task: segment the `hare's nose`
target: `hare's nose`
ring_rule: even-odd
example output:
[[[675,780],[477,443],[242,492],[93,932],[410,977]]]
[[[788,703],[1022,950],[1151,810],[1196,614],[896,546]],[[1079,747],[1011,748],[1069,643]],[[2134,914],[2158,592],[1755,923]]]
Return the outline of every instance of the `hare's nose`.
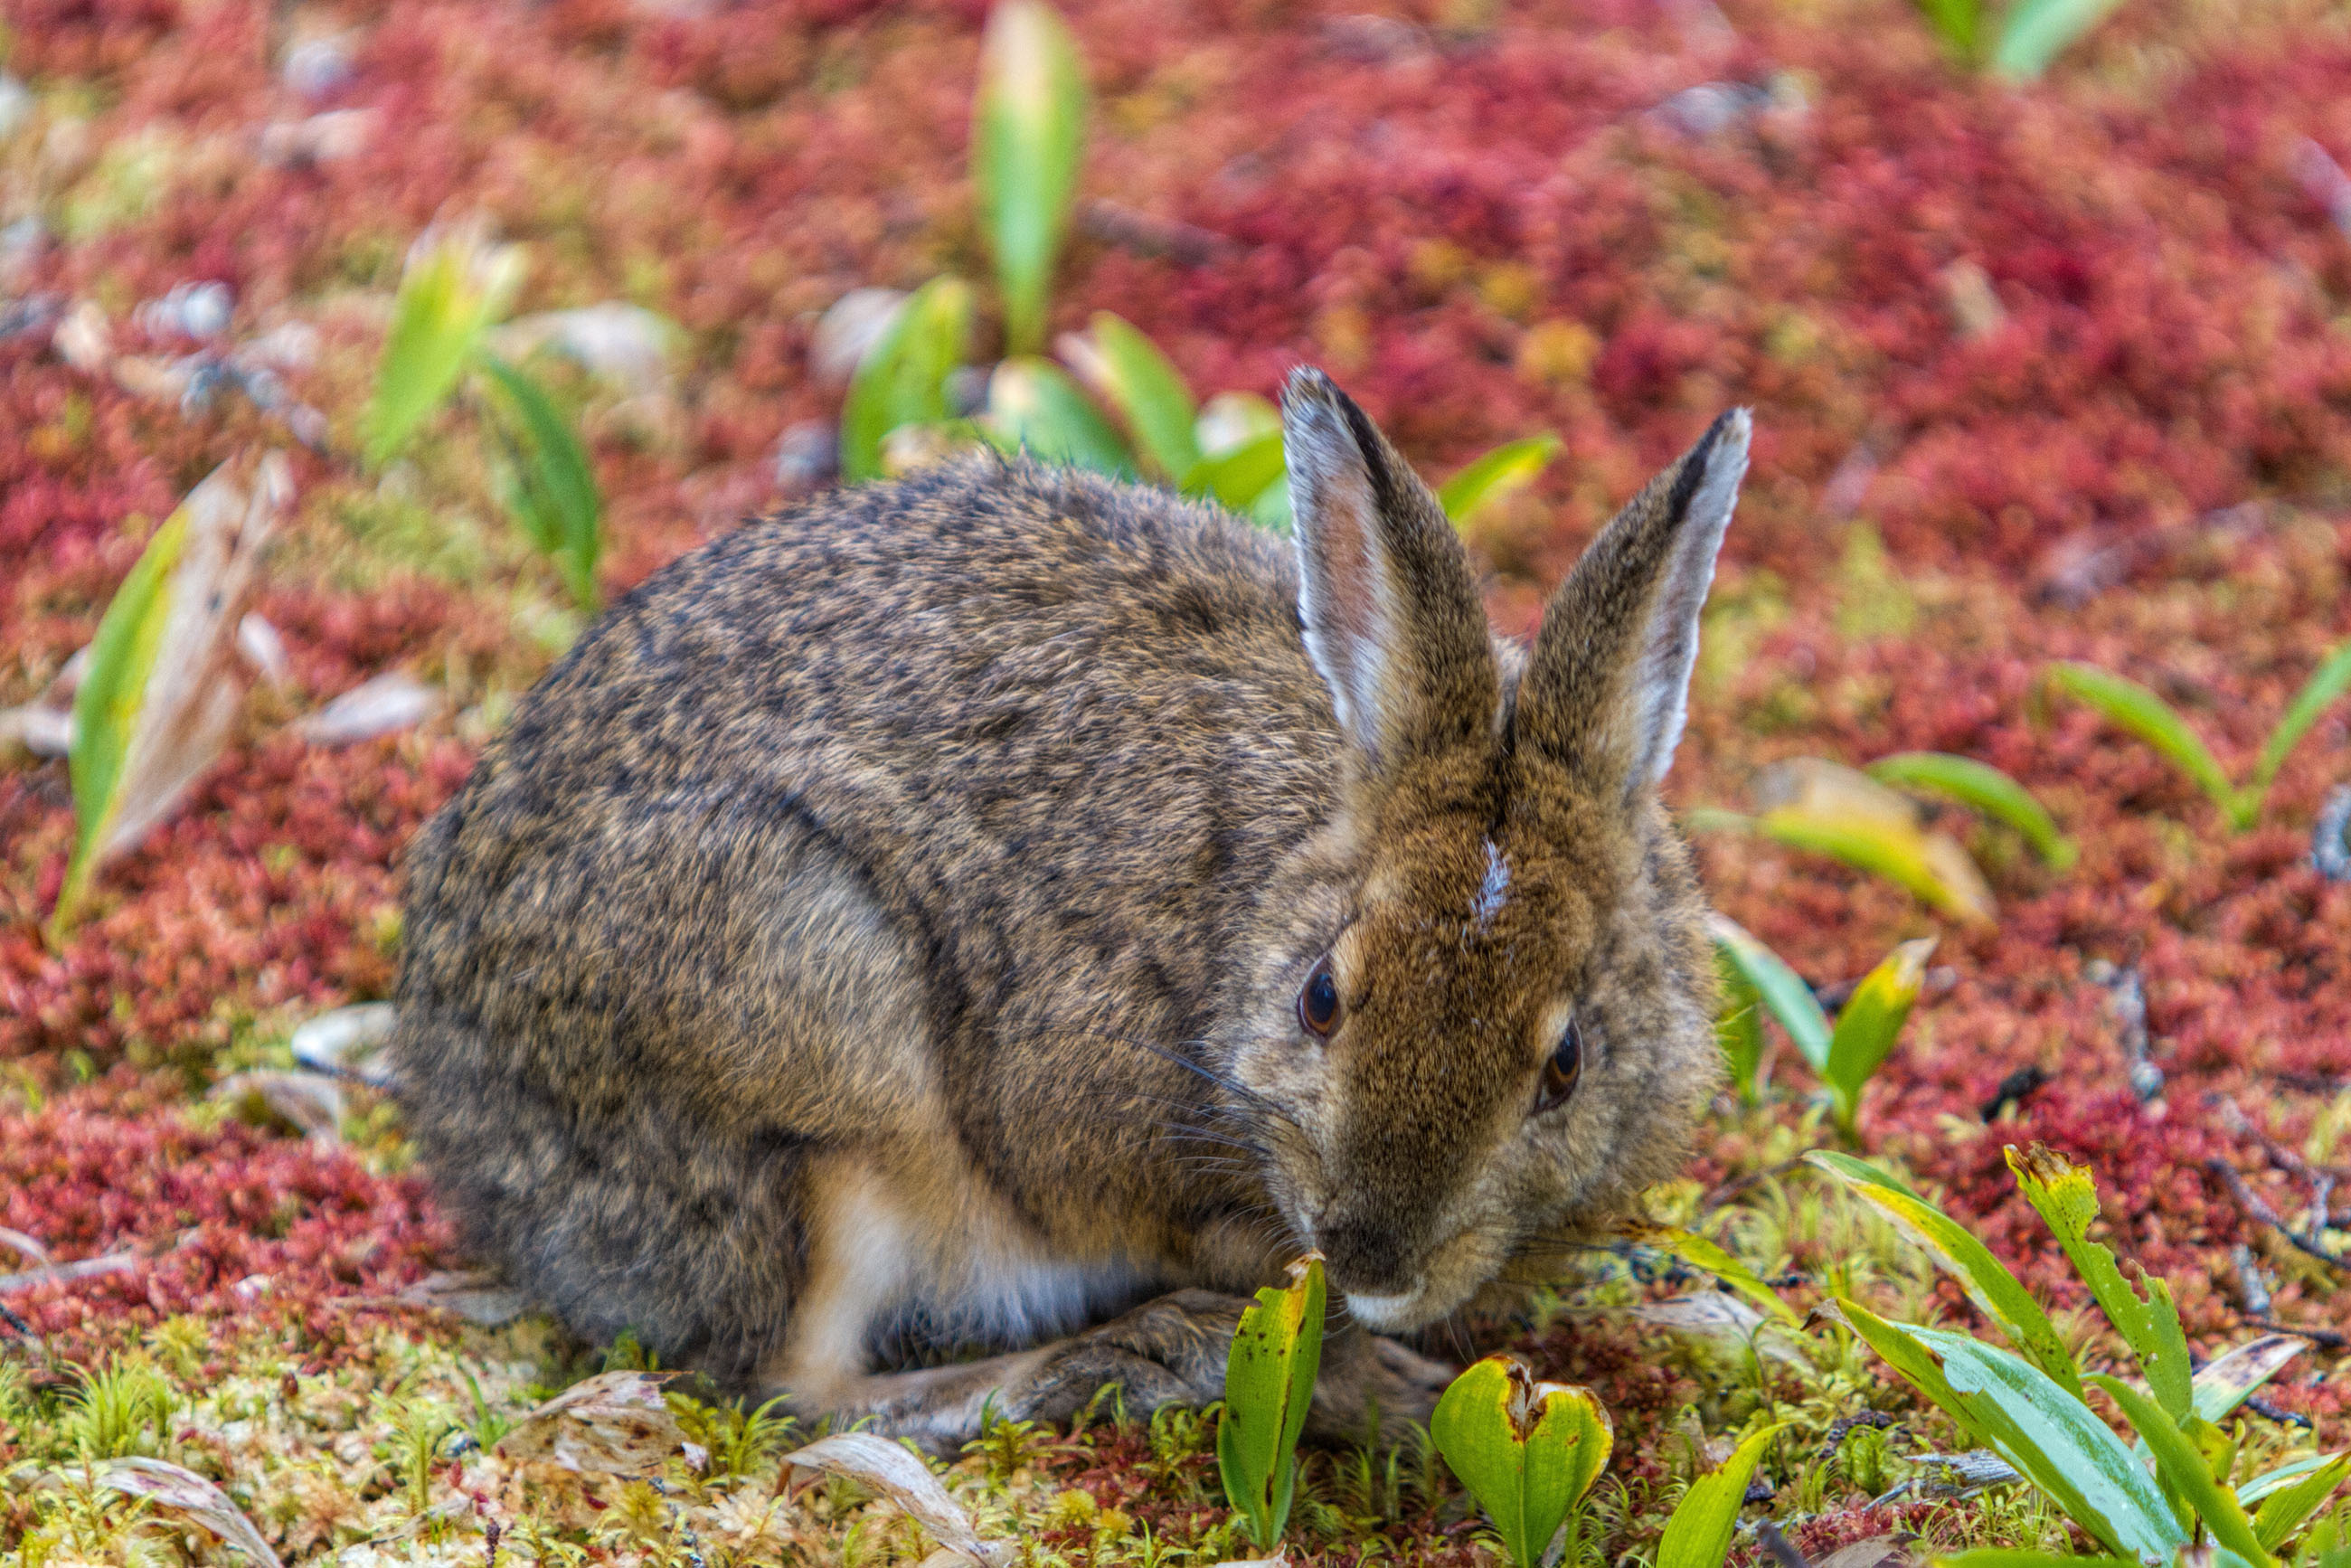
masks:
[[[1386,1228],[1359,1221],[1347,1220],[1328,1227],[1319,1238],[1331,1283],[1351,1298],[1408,1294],[1415,1287],[1401,1249]]]

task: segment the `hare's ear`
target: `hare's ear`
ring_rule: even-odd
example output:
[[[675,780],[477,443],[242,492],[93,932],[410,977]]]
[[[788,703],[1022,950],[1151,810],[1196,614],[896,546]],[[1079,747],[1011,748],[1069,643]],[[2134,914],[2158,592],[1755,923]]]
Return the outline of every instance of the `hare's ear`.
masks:
[[[1602,530],[1546,609],[1512,721],[1518,741],[1565,767],[1593,792],[1628,800],[1664,778],[1684,726],[1687,687],[1698,647],[1699,617],[1747,464],[1750,425],[1747,410],[1733,410],[1719,417],[1688,453],[1648,485]]]
[[[1499,675],[1481,605],[1467,558],[1439,503],[1352,401],[1318,370],[1300,369],[1289,380],[1283,401],[1284,437],[1301,572],[1300,607],[1309,654],[1331,689],[1340,724],[1374,768],[1390,768],[1415,754],[1442,750],[1490,737],[1499,701]]]

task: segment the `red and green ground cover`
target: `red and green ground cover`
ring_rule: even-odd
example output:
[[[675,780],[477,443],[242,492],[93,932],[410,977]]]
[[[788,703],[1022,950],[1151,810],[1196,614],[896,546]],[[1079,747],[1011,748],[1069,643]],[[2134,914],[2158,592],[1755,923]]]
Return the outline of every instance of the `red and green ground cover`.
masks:
[[[1557,429],[1563,459],[1473,534],[1499,623],[1520,632],[1594,527],[1725,404],[1754,405],[1755,465],[1716,588],[1674,802],[1734,806],[1769,762],[1935,749],[1983,758],[2027,783],[2083,847],[2062,875],[1966,820],[2001,904],[1996,926],[1952,926],[1888,885],[1744,838],[1701,842],[1711,896],[1819,985],[1856,977],[1900,938],[1939,936],[1934,983],[1861,1113],[1863,1145],[1935,1188],[2039,1290],[2082,1300],[2003,1166],[2002,1145],[2041,1140],[2096,1169],[2116,1247],[2171,1281],[2199,1352],[2249,1338],[2255,1319],[2351,1334],[2343,1271],[2294,1247],[2231,1186],[2334,1247],[2328,1171],[2351,1164],[2351,892],[2308,863],[2319,802],[2351,773],[2351,707],[2323,717],[2245,834],[2143,747],[2033,693],[2048,660],[2081,657],[2142,679],[2182,707],[2241,777],[2289,695],[2351,628],[2351,219],[2311,158],[2351,163],[2351,17],[2337,5],[2133,0],[2042,84],[2016,89],[1958,69],[1891,0],[1446,0],[1365,17],[1337,5],[1102,0],[1069,6],[1097,93],[1087,213],[1057,298],[1064,326],[1108,308],[1150,332],[1198,388],[1268,392],[1301,359],[1329,367],[1433,477],[1501,438]],[[0,58],[30,96],[0,104],[0,707],[31,700],[81,645],[157,521],[216,463],[287,434],[235,394],[193,408],[74,362],[31,299],[95,306],[122,355],[176,352],[132,308],[190,279],[229,284],[235,340],[299,323],[317,336],[283,378],[329,419],[257,603],[287,643],[288,681],[256,689],[246,734],[173,818],[101,879],[89,916],[54,951],[39,935],[74,836],[64,765],[18,753],[0,767],[0,1221],[62,1261],[135,1251],[135,1267],[0,1295],[0,1467],[19,1481],[73,1449],[69,1364],[130,1366],[169,1389],[150,1445],[226,1479],[283,1554],[475,1558],[492,1520],[518,1562],[913,1559],[914,1532],[841,1490],[774,1507],[773,1443],[738,1473],[595,1486],[475,1468],[415,1433],[507,1411],[586,1364],[538,1324],[486,1333],[391,1298],[456,1257],[389,1110],[359,1097],[341,1139],[306,1139],[206,1096],[230,1072],[283,1062],[290,1028],[328,1006],[386,996],[397,964],[400,847],[571,633],[558,582],[501,521],[467,417],[455,411],[381,476],[350,457],[403,250],[435,214],[483,212],[532,256],[522,310],[632,300],[684,329],[674,375],[651,392],[575,385],[610,501],[609,591],[789,496],[778,444],[839,406],[807,365],[818,314],[851,287],[987,271],[963,171],[978,4],[428,0],[264,6],[226,0],[6,0]],[[1868,1509],[1883,1471],[1829,1441],[1837,1420],[1881,1409],[1908,1424],[1895,1453],[1951,1437],[1857,1353],[1840,1360],[1727,1357],[1619,1312],[1641,1292],[1619,1278],[1480,1333],[1602,1394],[1619,1417],[1614,1548],[1641,1552],[1702,1445],[1771,1411],[1799,1420],[1770,1473],[1807,1550],[1906,1526],[1944,1542],[2064,1539],[2028,1499]],[[1661,1197],[1803,1298],[1841,1268],[1911,1310],[1968,1318],[1961,1296],[1787,1162],[1830,1135],[1784,1043],[1766,1104],[1710,1120],[1686,1189]],[[1215,1547],[1214,1470],[1195,1427],[1103,1419],[1077,1442],[1011,1434],[956,1474],[1045,1561],[1139,1562]],[[1301,1546],[1333,1563],[1479,1552],[1458,1496],[1410,1454],[1392,1479],[1342,1455],[1314,1462]],[[0,1504],[0,1552],[126,1563],[217,1549],[22,1486]],[[404,733],[333,748],[303,743],[287,721],[392,668],[442,694],[442,714]],[[2327,1339],[2273,1394],[2331,1448],[2351,1434]],[[2115,979],[2137,976],[2159,1094],[2133,1092]],[[339,37],[348,67],[297,91],[277,68],[290,44]],[[325,156],[284,128],[349,110]],[[1986,1122],[2000,1084],[2046,1073]]]

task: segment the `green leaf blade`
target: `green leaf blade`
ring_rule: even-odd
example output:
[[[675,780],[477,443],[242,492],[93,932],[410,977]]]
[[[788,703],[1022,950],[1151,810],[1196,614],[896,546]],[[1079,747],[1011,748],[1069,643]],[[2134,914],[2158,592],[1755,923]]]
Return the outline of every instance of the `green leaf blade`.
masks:
[[[2113,1376],[2099,1375],[2089,1379],[2113,1397],[2153,1454],[2158,1471],[2168,1489],[2186,1501],[2217,1544],[2257,1565],[2272,1562],[2238,1500],[2214,1479],[2210,1467],[2197,1447],[2163,1407],[2147,1395]]]
[[[843,480],[855,483],[883,477],[883,446],[891,433],[905,425],[944,423],[950,416],[944,384],[967,351],[973,306],[971,287],[957,278],[944,277],[927,282],[904,303],[854,371],[843,409],[840,448]]]
[[[2336,1491],[2351,1473],[2351,1456],[2338,1455],[2328,1457],[2302,1477],[2262,1494],[2260,1508],[2252,1521],[2259,1544],[2271,1552],[2279,1552],[2302,1523]],[[2241,1506],[2247,1500],[2241,1488],[2237,1496]]]
[[[1958,1333],[1912,1327],[1906,1331],[1940,1362],[1949,1385],[1991,1440],[1991,1446],[2109,1550],[2151,1562],[2166,1562],[2185,1539],[2176,1516],[2144,1467],[2086,1405],[2024,1360]]]
[[[2208,747],[2175,709],[2146,686],[2092,665],[2068,662],[2052,665],[2046,678],[2053,687],[2093,708],[2110,724],[2153,747],[2192,780],[2235,821],[2238,810],[2236,791]]]
[[[593,616],[602,602],[595,574],[601,552],[602,497],[590,457],[571,427],[535,380],[494,354],[485,354],[482,362],[513,426],[507,442],[517,459],[517,478],[508,507],[541,550],[556,561],[580,610]]]
[[[983,423],[991,440],[1007,451],[1022,452],[1046,463],[1082,467],[1124,478],[1135,476],[1134,458],[1117,432],[1102,416],[1076,382],[1056,365],[1041,359],[1017,357],[1001,361],[990,375],[987,409]]]
[[[488,329],[504,316],[521,285],[526,265],[520,247],[491,245],[478,225],[463,225],[438,235],[427,235],[404,268],[370,402],[361,418],[362,444],[368,463],[376,467],[396,455],[415,430],[452,392]]]
[[[998,0],[983,37],[979,88],[975,107],[972,167],[982,222],[996,260],[1005,308],[1008,348],[1016,354],[1033,353],[1043,345],[1053,269],[1068,227],[1084,149],[1088,91],[1076,42],[1060,14],[1041,0]]]
[[[1808,1162],[1834,1176],[1886,1214],[1962,1286],[1970,1300],[2041,1372],[2078,1399],[2081,1385],[2077,1364],[2043,1310],[2020,1282],[1977,1237],[1895,1177],[1865,1161],[1840,1153],[1815,1149],[1805,1156]]]
[[[1183,478],[1181,487],[1186,495],[1211,497],[1228,508],[1247,513],[1270,486],[1286,476],[1286,460],[1281,432],[1277,428],[1247,439],[1235,445],[1204,456]]]
[[[76,841],[49,925],[52,941],[72,927],[117,813],[126,761],[172,607],[171,579],[187,541],[191,517],[183,505],[159,528],[105,610],[91,645],[89,663],[75,697],[73,737],[68,751],[68,774],[77,821]]]
[[[1838,1124],[1850,1134],[1855,1127],[1862,1092],[1893,1049],[1923,986],[1927,963],[1938,943],[1931,937],[1904,943],[1864,977],[1836,1019],[1821,1076],[1833,1095]]]
[[[1828,1018],[1804,981],[1763,943],[1735,923],[1719,914],[1709,916],[1708,930],[1720,961],[1737,972],[1755,992],[1816,1073],[1826,1066],[1833,1032]]]
[[[2059,54],[2097,26],[2119,0],[2022,0],[2008,15],[1993,53],[1992,65],[1998,73],[2016,80],[2032,80],[2043,75]]]
[[[1311,1253],[1291,1267],[1292,1282],[1287,1289],[1260,1289],[1255,1305],[1244,1310],[1228,1354],[1224,1411],[1219,1420],[1217,1443],[1220,1472],[1230,1505],[1243,1516],[1259,1545],[1269,1549],[1280,1538],[1294,1494],[1297,1443],[1305,1423],[1318,1371],[1326,1295],[1322,1256]]]
[[[1062,354],[1120,413],[1145,462],[1159,476],[1179,482],[1203,457],[1196,430],[1198,413],[1194,398],[1175,366],[1147,336],[1116,315],[1104,311],[1092,317],[1090,338],[1063,338]]]
[[[1865,771],[1884,783],[1914,789],[1926,790],[1954,800],[2017,831],[2045,863],[2059,872],[2069,868],[2077,857],[2077,848],[2061,832],[2046,810],[2025,788],[2003,771],[1973,758],[1937,752],[1909,752],[1887,756],[1867,765]]]
[[[2022,1153],[2009,1145],[2004,1155],[2022,1192],[2049,1227],[2114,1327],[2139,1357],[2143,1372],[2163,1411],[2175,1422],[2185,1422],[2191,1414],[2194,1397],[2188,1348],[2168,1284],[2158,1277],[2145,1276],[2146,1294],[2134,1290],[2122,1274],[2111,1249],[2088,1239],[2087,1228],[2100,1212],[2091,1173],[2037,1144]]]
[[[1556,434],[1546,433],[1502,444],[1472,460],[1438,489],[1438,498],[1447,517],[1458,526],[1468,519],[1475,512],[1533,481],[1556,455],[1562,444]]]
[[[2288,757],[2326,708],[2351,689],[2351,642],[2345,643],[2324,660],[2297,694],[2269,738],[2256,766],[2251,789],[2256,810]]]
[[[1657,1549],[1656,1568],[1719,1568],[1726,1557],[1749,1484],[1763,1453],[1783,1427],[1774,1424],[1749,1437],[1721,1467],[1693,1482],[1668,1521]]]

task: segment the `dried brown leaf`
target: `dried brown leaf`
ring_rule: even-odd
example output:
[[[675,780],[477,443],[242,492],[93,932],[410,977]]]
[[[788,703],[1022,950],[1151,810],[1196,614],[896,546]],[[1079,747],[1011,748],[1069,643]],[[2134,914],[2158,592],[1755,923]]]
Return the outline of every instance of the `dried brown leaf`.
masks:
[[[150,1501],[153,1506],[175,1512],[199,1525],[266,1568],[282,1568],[279,1558],[244,1513],[210,1480],[180,1466],[154,1458],[134,1457],[108,1460],[93,1468],[89,1475],[98,1487]]]
[[[293,725],[294,732],[311,744],[329,746],[350,744],[411,727],[437,714],[442,705],[441,694],[398,671],[380,674],[346,692]]]
[[[344,1111],[343,1092],[334,1079],[317,1072],[274,1070],[258,1070],[235,1074],[213,1087],[209,1099],[227,1102],[239,1115],[256,1124],[272,1119],[284,1122],[314,1141],[338,1142]]]
[[[398,1299],[402,1304],[448,1312],[467,1322],[485,1327],[500,1326],[521,1315],[528,1304],[525,1291],[504,1283],[497,1276],[483,1270],[456,1272],[436,1272],[399,1292]]]
[[[954,1500],[921,1457],[900,1444],[869,1433],[849,1433],[829,1437],[785,1456],[785,1464],[796,1469],[824,1472],[841,1476],[883,1493],[911,1515],[944,1549],[992,1568],[1011,1562],[1016,1551],[1009,1542],[982,1542],[965,1511]]]
[[[251,675],[235,651],[235,633],[251,593],[261,549],[293,494],[291,469],[281,455],[272,453],[256,464],[250,491],[240,485],[234,462],[215,470],[187,497],[188,535],[171,579],[171,605],[126,752],[110,831],[95,858],[99,864],[136,846],[175,806],[185,789],[219,756],[234,728]]]
[[[639,1477],[658,1475],[668,1459],[684,1452],[686,1438],[663,1397],[664,1375],[620,1370],[588,1378],[541,1406],[497,1444],[496,1452],[510,1459],[543,1459],[574,1471]]]

